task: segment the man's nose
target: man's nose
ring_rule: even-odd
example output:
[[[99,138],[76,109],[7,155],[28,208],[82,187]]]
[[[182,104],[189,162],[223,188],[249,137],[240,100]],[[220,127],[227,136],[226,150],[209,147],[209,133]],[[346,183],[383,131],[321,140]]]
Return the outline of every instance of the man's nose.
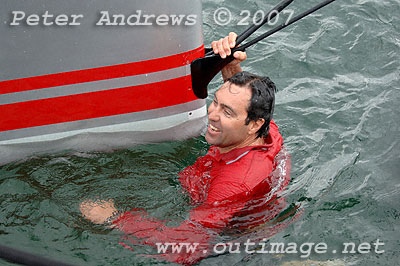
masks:
[[[218,118],[218,113],[215,107],[211,106],[208,109],[208,116],[209,120],[216,121],[218,121],[219,117]]]

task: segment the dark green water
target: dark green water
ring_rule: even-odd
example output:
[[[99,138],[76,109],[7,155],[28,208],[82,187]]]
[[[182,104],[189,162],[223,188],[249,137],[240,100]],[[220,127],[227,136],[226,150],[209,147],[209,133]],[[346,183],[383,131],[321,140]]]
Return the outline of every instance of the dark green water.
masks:
[[[248,50],[249,58],[243,66],[245,70],[268,76],[277,84],[278,89],[275,119],[284,138],[285,144],[292,157],[292,180],[287,191],[288,203],[302,203],[303,215],[283,231],[272,237],[270,241],[288,243],[325,242],[329,246],[326,254],[311,254],[310,259],[321,261],[336,259],[344,260],[347,265],[398,265],[400,254],[400,185],[399,181],[400,163],[399,127],[400,81],[400,2],[396,0],[369,0],[349,1],[339,0],[314,15],[269,38]],[[132,207],[146,209],[151,215],[177,223],[185,219],[190,208],[187,198],[180,192],[177,173],[206,153],[208,147],[203,137],[182,142],[172,142],[142,146],[108,153],[66,153],[36,157],[0,167],[0,243],[77,265],[155,265],[164,263],[135,255],[151,253],[151,248],[144,246],[135,248],[133,252],[119,245],[121,233],[93,225],[81,218],[78,207],[79,203],[86,198],[113,198],[121,209]],[[247,9],[253,13],[258,10],[268,10],[272,5],[271,1],[210,1],[203,1],[204,37],[206,43],[224,36],[230,31],[241,32],[246,27],[232,24],[224,27],[215,24],[212,13],[219,7],[228,7],[234,15],[239,15],[241,10]],[[205,258],[199,265],[279,265],[285,261],[300,260],[300,254],[277,256],[265,254],[250,255],[244,253]],[[378,239],[384,243],[382,254],[339,254],[343,242],[372,243]],[[321,1],[296,1],[290,8],[297,13]],[[222,78],[218,77],[209,85],[213,92],[220,86]]]

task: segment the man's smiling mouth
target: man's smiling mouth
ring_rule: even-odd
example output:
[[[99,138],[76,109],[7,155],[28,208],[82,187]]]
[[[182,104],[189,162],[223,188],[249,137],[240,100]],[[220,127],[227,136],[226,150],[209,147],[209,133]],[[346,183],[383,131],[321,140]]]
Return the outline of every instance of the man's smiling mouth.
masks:
[[[215,132],[220,132],[220,130],[212,125],[210,123],[209,125],[211,130]]]

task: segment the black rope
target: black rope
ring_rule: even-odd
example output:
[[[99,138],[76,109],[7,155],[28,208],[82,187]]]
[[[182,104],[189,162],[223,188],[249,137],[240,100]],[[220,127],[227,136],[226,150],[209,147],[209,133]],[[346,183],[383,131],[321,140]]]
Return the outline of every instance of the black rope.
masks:
[[[323,2],[304,12],[293,18],[289,21],[278,26],[263,34],[248,42],[241,46],[237,46],[232,49],[232,54],[237,51],[243,51],[247,48],[262,40],[287,27],[296,22],[320,9],[325,6],[337,0],[327,0]],[[261,26],[267,22],[268,22],[268,15],[266,20],[264,20],[259,26],[253,25],[245,31],[240,35],[240,43],[251,34]],[[284,1],[278,4],[280,12],[285,7],[293,1],[287,2]],[[212,50],[205,55],[208,56],[219,56],[214,54]],[[270,18],[272,20],[274,13],[276,16],[277,12],[274,12]],[[275,10],[271,10],[271,12]]]
[[[300,14],[289,21],[289,22],[281,24],[281,25],[267,32],[252,40],[238,48],[234,51],[239,51],[243,49],[243,50],[250,46],[267,37],[285,28],[303,18],[309,15],[327,5],[335,1],[336,0],[327,0]]]
[[[261,22],[261,18],[253,25],[237,36],[236,42],[236,46],[237,46],[243,41],[246,39],[257,30],[262,26],[273,19],[274,17],[291,3],[295,0],[283,0],[277,5],[269,11],[262,21]],[[212,50],[207,53],[206,52],[206,56],[214,54]]]

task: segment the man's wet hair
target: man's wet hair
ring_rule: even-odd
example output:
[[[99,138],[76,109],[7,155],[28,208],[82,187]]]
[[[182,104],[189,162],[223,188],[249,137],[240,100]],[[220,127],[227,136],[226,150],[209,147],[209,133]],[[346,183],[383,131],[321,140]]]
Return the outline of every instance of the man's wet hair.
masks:
[[[267,137],[269,132],[269,126],[273,116],[275,99],[275,94],[276,88],[275,84],[271,81],[269,77],[263,77],[252,74],[248,72],[244,71],[245,72],[239,72],[227,80],[229,82],[238,86],[251,88],[252,95],[251,96],[250,103],[247,109],[248,115],[244,123],[247,125],[252,121],[256,121],[262,117],[265,121],[263,125],[257,132],[257,138],[262,137]]]

